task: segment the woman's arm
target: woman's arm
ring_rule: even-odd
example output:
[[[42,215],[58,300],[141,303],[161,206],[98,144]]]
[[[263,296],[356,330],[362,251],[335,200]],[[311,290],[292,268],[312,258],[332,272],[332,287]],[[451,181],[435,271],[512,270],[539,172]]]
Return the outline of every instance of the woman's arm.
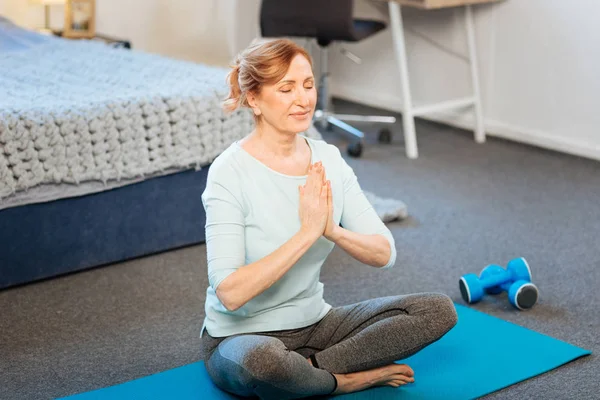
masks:
[[[218,287],[216,292],[219,299],[229,311],[234,311],[265,291],[286,274],[289,270],[316,241],[320,235],[300,230],[298,233],[271,254],[253,263],[241,267],[227,277]]]
[[[340,155],[343,189],[339,195],[343,196],[343,208],[340,222],[342,226],[334,226],[332,233],[326,237],[340,246],[354,258],[368,265],[385,269],[393,267],[396,260],[395,241],[390,231],[377,214],[364,194],[352,169]]]
[[[363,234],[351,231],[339,226],[335,226],[331,235],[326,238],[338,245],[354,258],[361,262],[374,267],[383,267],[387,265],[391,257],[391,250],[390,243],[386,237],[380,234]]]

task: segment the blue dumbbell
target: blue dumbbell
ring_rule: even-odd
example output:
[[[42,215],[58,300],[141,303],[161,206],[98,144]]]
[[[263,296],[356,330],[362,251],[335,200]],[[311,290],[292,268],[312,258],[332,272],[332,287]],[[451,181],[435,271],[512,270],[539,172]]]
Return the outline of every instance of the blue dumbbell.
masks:
[[[463,300],[470,304],[477,302],[483,297],[484,293],[493,294],[497,294],[503,291],[507,291],[509,300],[513,306],[521,310],[529,309],[537,302],[538,294],[538,289],[531,281],[531,271],[524,257],[509,261],[507,270],[497,265],[490,265],[484,268],[479,277],[474,274],[467,274],[462,276],[459,281],[459,286]]]
[[[497,294],[503,291],[507,291],[510,303],[515,307],[521,310],[529,309],[537,302],[538,294],[538,290],[536,286],[528,280],[524,279],[520,279],[513,282],[506,282],[494,287],[487,288],[485,291],[489,294]],[[481,279],[497,274],[505,274],[506,270],[499,266],[495,265],[491,265],[483,269],[480,275]]]

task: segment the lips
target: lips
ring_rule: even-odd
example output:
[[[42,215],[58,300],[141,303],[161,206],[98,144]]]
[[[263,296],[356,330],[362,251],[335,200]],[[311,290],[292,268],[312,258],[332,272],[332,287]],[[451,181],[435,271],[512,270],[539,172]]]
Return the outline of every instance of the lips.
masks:
[[[308,114],[310,112],[308,111],[304,111],[306,112],[300,112],[290,114],[293,116],[304,116]]]

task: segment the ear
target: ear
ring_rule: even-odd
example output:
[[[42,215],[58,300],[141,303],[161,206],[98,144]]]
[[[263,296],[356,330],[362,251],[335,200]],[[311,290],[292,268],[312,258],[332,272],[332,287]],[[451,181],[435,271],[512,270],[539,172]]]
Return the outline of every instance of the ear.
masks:
[[[247,101],[252,110],[255,115],[260,115],[261,113],[258,103],[258,99],[254,92],[248,92],[246,98],[247,96]]]

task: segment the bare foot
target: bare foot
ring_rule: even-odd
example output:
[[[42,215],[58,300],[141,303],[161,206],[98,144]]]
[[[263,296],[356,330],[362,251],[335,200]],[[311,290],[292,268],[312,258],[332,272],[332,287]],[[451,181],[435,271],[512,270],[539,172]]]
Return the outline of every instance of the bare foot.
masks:
[[[336,390],[333,394],[337,394],[350,393],[363,390],[375,386],[387,386],[398,387],[405,384],[414,382],[414,371],[408,365],[402,364],[392,364],[369,370],[346,374],[334,374],[338,382],[338,386]]]

